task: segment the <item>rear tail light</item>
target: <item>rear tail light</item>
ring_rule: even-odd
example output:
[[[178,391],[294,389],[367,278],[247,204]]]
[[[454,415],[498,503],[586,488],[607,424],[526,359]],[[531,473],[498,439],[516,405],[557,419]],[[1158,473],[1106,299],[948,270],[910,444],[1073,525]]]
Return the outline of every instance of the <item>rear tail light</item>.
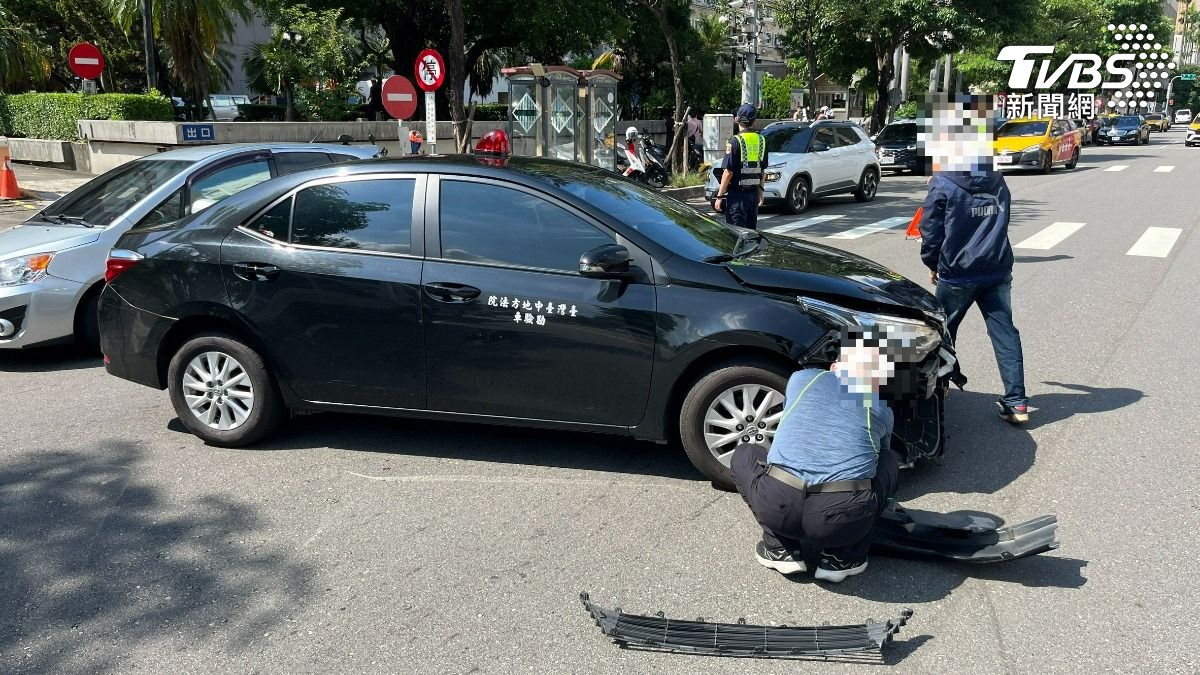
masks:
[[[106,264],[105,279],[106,283],[110,283],[121,274],[134,266],[144,258],[142,254],[132,251],[121,249],[113,249],[109,254]]]

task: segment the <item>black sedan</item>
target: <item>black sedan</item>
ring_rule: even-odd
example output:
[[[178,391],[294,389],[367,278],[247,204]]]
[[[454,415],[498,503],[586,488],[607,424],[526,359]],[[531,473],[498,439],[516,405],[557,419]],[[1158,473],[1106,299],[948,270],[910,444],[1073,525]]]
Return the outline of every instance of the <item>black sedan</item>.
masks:
[[[1110,125],[1101,129],[1099,133],[1099,142],[1111,144],[1124,143],[1131,143],[1135,145],[1148,144],[1150,140],[1151,126],[1141,115],[1122,115],[1113,119]]]
[[[658,442],[679,440],[696,467],[719,484],[730,485],[729,457],[739,442],[770,444],[783,409],[786,378],[802,365],[829,367],[846,327],[873,325],[904,341],[906,358],[888,396],[898,418],[893,444],[912,460],[941,454],[942,376],[954,357],[944,340],[944,317],[932,294],[882,266],[836,249],[725,226],[684,204],[602,169],[550,159],[481,160],[463,156],[367,161],[298,173],[261,184],[176,224],[130,230],[111,253],[100,313],[103,353],[110,374],[168,391],[179,418],[192,433],[215,445],[242,446],[264,437],[292,413],[331,410],[625,434]]]
[[[922,153],[917,141],[917,121],[907,120],[897,120],[888,124],[872,139],[877,147],[876,152],[881,170],[905,170],[922,175],[930,172],[931,161]]]

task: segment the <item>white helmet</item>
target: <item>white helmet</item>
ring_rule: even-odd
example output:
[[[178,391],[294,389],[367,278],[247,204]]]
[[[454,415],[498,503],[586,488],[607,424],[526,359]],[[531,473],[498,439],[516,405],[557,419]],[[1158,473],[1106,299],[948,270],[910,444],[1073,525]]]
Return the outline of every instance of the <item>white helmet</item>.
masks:
[[[636,127],[631,126],[626,129],[625,134],[627,141],[632,141],[637,138],[639,133]]]
[[[822,106],[820,109],[821,112],[827,112],[829,111],[829,107],[827,106]]]

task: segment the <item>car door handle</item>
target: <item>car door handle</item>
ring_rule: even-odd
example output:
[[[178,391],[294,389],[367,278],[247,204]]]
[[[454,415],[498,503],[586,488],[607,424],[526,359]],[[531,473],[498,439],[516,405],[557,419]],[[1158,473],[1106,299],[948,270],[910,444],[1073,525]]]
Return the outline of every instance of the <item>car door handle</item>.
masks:
[[[480,295],[481,291],[477,288],[467,285],[451,283],[431,283],[423,285],[426,293],[438,301],[452,303],[460,303],[467,302],[476,298]]]
[[[233,266],[233,273],[240,278],[249,281],[272,281],[278,276],[281,270],[277,266],[261,263],[235,263]]]

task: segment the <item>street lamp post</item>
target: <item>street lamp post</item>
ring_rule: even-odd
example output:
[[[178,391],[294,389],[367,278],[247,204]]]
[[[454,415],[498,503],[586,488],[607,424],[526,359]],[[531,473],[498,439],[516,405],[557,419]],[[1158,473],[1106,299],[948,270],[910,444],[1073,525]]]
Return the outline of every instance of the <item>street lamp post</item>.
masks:
[[[746,51],[744,53],[744,62],[742,96],[742,102],[758,105],[757,96],[758,92],[756,67],[759,54],[759,42],[761,30],[759,10],[757,0],[733,0],[728,6],[743,18],[743,27],[742,31],[747,37]]]
[[[157,80],[156,75],[152,9],[152,0],[142,0],[142,11],[147,88],[147,92],[156,88]]]
[[[1170,114],[1170,107],[1171,105],[1173,84],[1175,80],[1179,80],[1182,75],[1176,75],[1170,79],[1167,86],[1164,110],[1164,114]]]
[[[293,95],[293,85],[289,76],[285,74],[284,78],[285,100],[286,104],[285,109],[285,121],[294,121],[295,115]],[[281,36],[284,44],[288,49],[293,50],[298,49],[300,42],[304,39],[303,35],[298,32],[285,28],[282,32]]]

